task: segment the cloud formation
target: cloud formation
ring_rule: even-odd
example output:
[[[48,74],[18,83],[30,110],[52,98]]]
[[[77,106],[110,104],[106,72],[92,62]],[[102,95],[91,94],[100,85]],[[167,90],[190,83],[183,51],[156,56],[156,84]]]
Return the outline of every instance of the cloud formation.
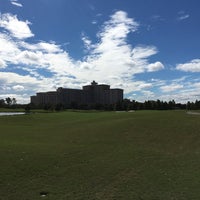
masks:
[[[179,70],[187,72],[200,72],[200,59],[194,59],[189,62],[182,64],[178,64],[176,67],[177,70]]]
[[[148,72],[152,72],[162,70],[164,69],[164,65],[160,62],[154,62],[156,63],[152,63],[147,66],[147,70]]]
[[[0,27],[1,27],[8,31],[11,35],[12,36],[19,39],[25,39],[31,37],[35,36],[34,35],[31,31],[29,27],[29,26],[31,23],[30,22],[26,20],[27,21],[22,21],[18,19],[16,15],[13,15],[9,13],[4,14],[0,15]]]
[[[99,33],[97,33],[97,37],[99,38],[99,42],[95,44],[87,37],[82,38],[85,44],[86,49],[90,50],[88,55],[84,58],[84,62],[80,62],[81,69],[85,69],[85,73],[89,72],[90,76],[94,77],[95,80],[102,82],[106,82],[115,86],[120,85],[125,88],[124,82],[129,83],[130,86],[133,81],[132,80],[135,74],[159,70],[164,68],[161,62],[152,63],[149,63],[148,58],[158,52],[155,46],[139,46],[133,47],[127,43],[127,38],[129,33],[137,31],[139,26],[138,22],[131,18],[128,18],[127,13],[120,11],[116,11],[110,18],[103,26]]]
[[[134,91],[150,90],[153,86],[151,82],[135,80],[135,76],[140,73],[144,73],[153,72],[164,69],[164,65],[159,61],[151,63],[149,60],[150,56],[157,54],[159,50],[154,46],[139,45],[134,47],[127,42],[128,35],[137,31],[140,25],[133,18],[129,18],[126,12],[122,11],[117,11],[111,15],[109,20],[104,23],[97,34],[98,42],[94,43],[86,34],[82,34],[81,38],[87,51],[86,56],[78,60],[73,59],[67,51],[63,50],[61,46],[52,41],[51,42],[43,41],[32,43],[26,41],[26,39],[34,36],[30,28],[31,22],[19,20],[17,16],[7,13],[0,16],[0,26],[5,30],[0,33],[0,51],[1,55],[0,62],[0,82],[3,83],[0,89],[2,94],[15,93],[19,96],[20,93],[28,103],[30,94],[40,91],[48,91],[60,86],[66,87],[79,88],[84,84],[91,82],[91,80],[96,80],[97,82],[110,84],[114,87],[118,87],[123,88],[126,94],[128,94]]]

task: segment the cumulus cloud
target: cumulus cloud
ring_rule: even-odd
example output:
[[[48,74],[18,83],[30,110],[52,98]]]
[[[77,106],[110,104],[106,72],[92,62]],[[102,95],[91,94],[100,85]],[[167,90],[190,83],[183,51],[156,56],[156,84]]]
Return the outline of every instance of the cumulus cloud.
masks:
[[[152,63],[147,66],[147,71],[150,72],[158,71],[164,69],[164,65],[160,62],[154,62],[156,63]]]
[[[32,24],[30,22],[26,20],[27,21],[22,21],[18,19],[16,15],[13,15],[9,13],[4,14],[0,15],[0,27],[4,28],[5,29],[14,37],[20,39],[25,39],[31,37],[35,36],[34,35],[31,31],[28,25]]]
[[[4,58],[9,59],[8,57],[14,56],[15,55],[19,53],[20,51],[18,46],[17,43],[13,41],[10,37],[5,34],[1,34],[0,32],[0,45],[1,59]]]
[[[146,90],[152,87],[152,83],[145,81],[138,81],[134,80],[134,76],[139,73],[153,72],[164,68],[163,64],[159,61],[154,63],[149,63],[149,57],[158,53],[157,47],[143,45],[132,47],[127,41],[128,35],[137,31],[139,27],[139,23],[132,18],[129,18],[126,12],[122,11],[118,11],[112,14],[109,20],[104,23],[97,34],[98,42],[94,43],[86,34],[82,34],[81,38],[87,51],[87,55],[80,60],[76,60],[71,57],[68,52],[63,50],[61,46],[52,41],[48,42],[42,41],[35,43],[29,43],[25,41],[26,38],[34,36],[29,27],[30,22],[26,21],[20,21],[15,15],[9,14],[3,14],[0,19],[0,26],[8,31],[0,34],[0,51],[1,55],[0,66],[5,67],[8,65],[26,71],[27,75],[22,75],[12,72],[0,72],[0,81],[4,82],[12,90],[19,92],[23,92],[25,88],[32,94],[36,91],[45,91],[53,89],[59,86],[76,88],[93,80],[103,83],[111,84],[114,87],[119,87],[124,89],[126,94],[135,91]],[[18,32],[15,32],[16,27],[18,27]],[[14,22],[16,22],[14,27]]]
[[[192,60],[189,62],[181,64],[178,64],[176,67],[177,70],[179,70],[187,72],[200,72],[200,59],[195,59],[193,60]]]
[[[25,64],[30,65],[39,65],[43,63],[41,60],[43,57],[43,56],[42,52],[33,52],[25,50],[26,51],[21,51],[16,57],[17,62],[16,60],[16,62]]]
[[[94,44],[88,37],[82,37],[86,47],[90,50],[88,55],[85,57],[84,62],[80,62],[81,69],[86,69],[82,74],[87,74],[94,79],[101,82],[105,82],[116,85],[116,79],[110,78],[111,77],[118,77],[118,82],[123,84],[125,80],[132,82],[131,80],[134,74],[141,73],[147,71],[147,66],[150,64],[148,60],[149,57],[157,53],[156,47],[152,46],[139,46],[133,47],[127,43],[127,37],[129,33],[138,31],[139,23],[132,18],[128,18],[127,13],[122,11],[117,11],[112,15],[108,21],[103,24],[102,28],[97,35],[99,42]]]
[[[157,48],[153,46],[137,46],[139,47],[135,47],[132,51],[132,58],[135,66],[134,69],[135,73],[150,72],[156,71],[164,69],[164,65],[160,62],[158,61],[154,63],[149,63],[148,58],[153,55],[158,53]]]
[[[20,49],[19,49],[17,44],[13,41],[12,40],[9,36],[0,33],[0,56],[1,56],[0,60],[2,61],[0,61],[1,65],[0,63],[1,68],[6,68],[10,62],[12,64],[16,62],[15,56],[19,54],[20,53]]]

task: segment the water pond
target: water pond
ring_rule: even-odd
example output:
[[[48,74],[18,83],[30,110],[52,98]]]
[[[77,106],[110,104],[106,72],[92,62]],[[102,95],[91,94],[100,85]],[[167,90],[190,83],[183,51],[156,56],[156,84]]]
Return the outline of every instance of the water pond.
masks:
[[[22,115],[26,113],[24,112],[0,112],[0,116],[9,116],[18,115]]]

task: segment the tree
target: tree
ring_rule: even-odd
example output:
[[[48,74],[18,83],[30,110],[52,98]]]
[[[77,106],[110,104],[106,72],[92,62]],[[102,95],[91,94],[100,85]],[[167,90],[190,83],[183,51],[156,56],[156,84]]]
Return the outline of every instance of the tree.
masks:
[[[130,100],[128,99],[124,99],[122,103],[122,110],[126,110],[127,111],[132,109],[132,105]]]
[[[12,99],[9,97],[8,97],[5,99],[7,104],[10,106],[12,103]]]
[[[4,99],[0,99],[0,107],[4,107],[5,105],[5,100]]]
[[[174,100],[168,102],[169,108],[170,109],[175,109],[176,108],[176,104]]]
[[[30,112],[31,106],[31,104],[27,104],[25,107],[25,110],[27,113]]]
[[[16,105],[17,103],[17,102],[16,98],[12,98],[11,101],[12,99],[12,105]]]

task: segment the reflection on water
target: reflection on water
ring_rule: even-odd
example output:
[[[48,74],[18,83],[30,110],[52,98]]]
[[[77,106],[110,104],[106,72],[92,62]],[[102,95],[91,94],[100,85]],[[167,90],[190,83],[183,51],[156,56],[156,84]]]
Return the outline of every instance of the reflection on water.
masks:
[[[22,115],[26,113],[23,112],[0,112],[0,116],[5,116],[18,115]]]

